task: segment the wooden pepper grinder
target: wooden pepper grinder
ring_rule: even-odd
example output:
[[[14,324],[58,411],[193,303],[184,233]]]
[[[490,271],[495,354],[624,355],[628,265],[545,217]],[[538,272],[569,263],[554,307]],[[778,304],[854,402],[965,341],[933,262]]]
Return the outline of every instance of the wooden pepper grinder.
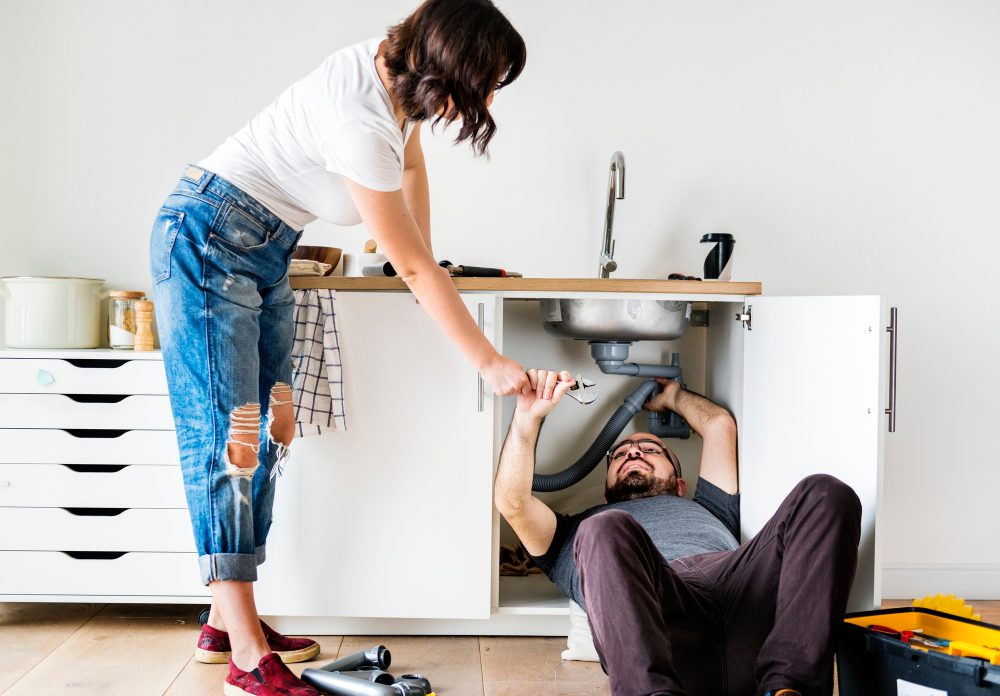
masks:
[[[137,351],[152,351],[154,348],[154,339],[152,327],[153,321],[153,301],[143,300],[135,303],[136,329],[133,349]]]

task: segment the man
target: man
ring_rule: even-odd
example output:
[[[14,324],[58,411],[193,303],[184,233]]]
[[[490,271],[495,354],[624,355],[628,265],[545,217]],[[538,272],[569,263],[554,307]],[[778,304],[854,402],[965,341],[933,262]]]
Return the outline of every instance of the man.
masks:
[[[644,406],[650,411],[679,413],[703,439],[700,474],[693,500],[683,498],[686,488],[676,454],[649,433],[634,433],[609,450],[605,503],[574,516],[557,514],[530,493],[536,444],[542,421],[573,383],[568,372],[528,370],[532,390],[521,393],[500,458],[495,488],[495,504],[541,569],[587,612],[598,653],[616,696],[814,695],[831,693],[834,643],[852,584],[860,534],[860,501],[850,488],[830,475],[809,476],[796,486],[756,537],[739,546],[739,509],[736,423],[724,408],[670,380],[659,380],[664,389]]]

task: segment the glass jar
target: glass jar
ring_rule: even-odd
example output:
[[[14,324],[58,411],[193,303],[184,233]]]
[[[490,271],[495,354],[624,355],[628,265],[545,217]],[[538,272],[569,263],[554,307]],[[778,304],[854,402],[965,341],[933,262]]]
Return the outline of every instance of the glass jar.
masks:
[[[136,329],[136,320],[135,303],[145,299],[145,293],[141,291],[130,291],[116,290],[109,293],[108,335],[109,345],[112,349],[134,349]]]

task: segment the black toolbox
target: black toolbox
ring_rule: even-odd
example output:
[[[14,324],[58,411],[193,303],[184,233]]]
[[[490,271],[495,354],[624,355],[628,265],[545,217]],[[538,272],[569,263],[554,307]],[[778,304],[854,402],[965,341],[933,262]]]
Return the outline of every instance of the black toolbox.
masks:
[[[898,609],[853,613],[846,616],[837,651],[838,682],[840,696],[941,696],[971,696],[1000,695],[1000,627],[932,610],[910,607]],[[915,631],[917,635],[942,638],[949,645],[939,648],[917,648],[897,637],[873,630],[868,626],[877,626],[897,631]]]

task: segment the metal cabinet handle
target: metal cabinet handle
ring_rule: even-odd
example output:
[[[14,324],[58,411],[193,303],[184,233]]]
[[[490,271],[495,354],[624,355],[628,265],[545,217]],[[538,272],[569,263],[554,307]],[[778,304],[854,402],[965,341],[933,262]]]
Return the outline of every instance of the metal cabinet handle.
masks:
[[[484,410],[484,380],[480,372],[478,375],[478,396],[478,412],[482,413]],[[480,331],[484,333],[485,329],[485,305],[481,301],[478,305],[478,327]]]
[[[889,341],[889,401],[888,408],[885,409],[885,414],[889,416],[888,421],[888,430],[891,434],[896,431],[896,395],[897,373],[897,350],[898,332],[897,307],[890,307],[890,323],[886,330],[890,337]]]

